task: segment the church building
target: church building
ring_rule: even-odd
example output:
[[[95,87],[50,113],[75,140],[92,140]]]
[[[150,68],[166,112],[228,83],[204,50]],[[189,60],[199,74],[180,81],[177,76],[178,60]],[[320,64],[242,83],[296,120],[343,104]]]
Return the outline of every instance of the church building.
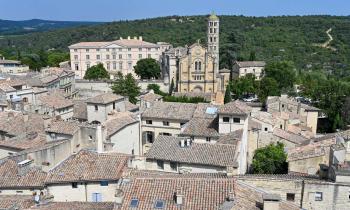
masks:
[[[220,22],[218,17],[214,13],[208,17],[207,34],[207,47],[205,47],[198,41],[190,46],[173,48],[163,53],[162,68],[165,82],[170,84],[173,80],[175,87],[175,92],[184,93],[211,93],[215,94],[219,92],[223,93],[225,85],[229,78],[229,71],[219,71],[219,26]]]

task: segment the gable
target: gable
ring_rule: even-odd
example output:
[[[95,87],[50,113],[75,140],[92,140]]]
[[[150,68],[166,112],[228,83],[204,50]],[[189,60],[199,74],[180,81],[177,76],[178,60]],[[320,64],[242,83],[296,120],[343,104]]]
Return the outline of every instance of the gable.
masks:
[[[106,48],[121,48],[123,47],[114,43],[111,43],[104,46]]]

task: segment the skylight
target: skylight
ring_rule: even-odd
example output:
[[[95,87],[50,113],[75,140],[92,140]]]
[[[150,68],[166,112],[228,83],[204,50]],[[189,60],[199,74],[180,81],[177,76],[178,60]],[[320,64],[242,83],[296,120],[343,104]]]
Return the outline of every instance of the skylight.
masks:
[[[164,207],[164,201],[162,200],[157,200],[155,203],[155,208],[158,209],[163,209]]]
[[[130,203],[130,207],[138,207],[138,204],[139,200],[135,198],[133,199],[132,199]]]
[[[217,112],[217,108],[215,107],[207,107],[206,112],[206,114],[216,114]]]

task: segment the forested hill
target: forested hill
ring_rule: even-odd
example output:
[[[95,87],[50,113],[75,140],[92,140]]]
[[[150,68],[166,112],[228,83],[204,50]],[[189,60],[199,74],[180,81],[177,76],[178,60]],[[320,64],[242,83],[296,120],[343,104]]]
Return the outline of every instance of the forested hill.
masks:
[[[0,18],[0,35],[19,35],[36,32],[40,32],[52,30],[57,29],[72,27],[86,25],[93,25],[100,24],[100,22],[93,22],[71,21],[55,21],[45,20],[35,19],[19,21],[7,20],[1,20]]]
[[[350,75],[350,17],[328,16],[299,16],[265,17],[220,16],[220,26],[221,34],[220,41],[221,67],[226,67],[230,65],[232,59],[244,60],[249,59],[250,54],[255,54],[256,60],[284,60],[293,61],[299,70],[323,70],[341,77]],[[143,36],[145,40],[152,42],[163,41],[168,42],[176,46],[182,46],[192,44],[199,38],[204,45],[206,41],[206,16],[195,16],[183,17],[174,16],[131,21],[123,21],[91,26],[83,26],[38,33],[34,33],[18,36],[5,36],[0,39],[0,50],[6,53],[13,54],[17,51],[34,52],[41,50],[54,49],[67,51],[70,44],[83,41],[102,41],[118,39],[119,37],[136,36]],[[331,28],[330,34],[333,39],[330,43],[326,43],[330,38],[326,32]]]

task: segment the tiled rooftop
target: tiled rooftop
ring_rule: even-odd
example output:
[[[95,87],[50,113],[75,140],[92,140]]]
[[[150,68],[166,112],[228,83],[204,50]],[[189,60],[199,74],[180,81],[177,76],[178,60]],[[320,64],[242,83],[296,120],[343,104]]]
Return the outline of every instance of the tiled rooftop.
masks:
[[[79,129],[79,123],[76,121],[69,121],[57,120],[53,120],[48,126],[45,131],[47,132],[54,133],[63,134],[74,135]]]
[[[147,102],[152,102],[157,101],[163,98],[162,96],[151,92],[148,93],[147,93],[144,95],[140,96],[140,100],[141,99]]]
[[[42,116],[37,114],[27,113],[29,114],[24,114],[19,112],[13,111],[3,111],[5,112],[0,112],[0,131],[2,131],[10,135],[16,136],[18,135],[22,135],[27,133],[34,132],[43,133],[44,131],[44,120]]]
[[[242,68],[247,67],[265,67],[266,63],[263,61],[236,61],[236,64],[240,67]]]
[[[131,209],[130,204],[132,199],[138,199],[138,206],[134,209],[153,210],[155,206],[155,202],[158,200],[164,201],[164,209],[189,209],[193,210],[214,209],[218,209],[225,201],[229,194],[234,188],[234,180],[225,178],[176,178],[172,176],[167,178],[166,177],[158,178],[148,177],[136,178],[132,178],[131,181],[122,185],[121,189],[124,193],[124,200],[121,209]],[[183,203],[181,207],[174,202],[174,193],[177,192],[183,194]]]
[[[243,133],[243,129],[238,129],[240,130],[237,130],[233,132],[227,134],[221,135],[217,141],[217,143],[224,144],[228,144],[235,145],[241,140]]]
[[[43,133],[37,134],[39,133],[26,133],[28,134],[23,134],[9,139],[0,141],[0,147],[13,148],[13,149],[22,150],[33,148],[44,145],[46,142],[46,137]]]
[[[185,138],[176,137],[168,136],[164,136],[160,135],[155,141],[150,149],[146,155],[147,160],[148,159],[164,160],[184,163],[197,164],[224,167],[230,166],[235,167],[237,166],[236,157],[237,159],[236,145],[219,144],[201,143],[193,143],[187,147],[180,147],[180,140]]]
[[[251,111],[253,109],[244,103],[237,100],[223,105],[219,107],[218,112],[220,114],[231,114],[244,115],[248,115]]]
[[[181,133],[182,136],[192,136],[209,137],[213,137],[215,138],[219,137],[218,128],[218,119],[216,118],[212,119],[202,118],[192,118],[189,122],[185,124],[184,129]]]
[[[28,209],[34,205],[35,204],[33,198],[33,196],[29,195],[0,195],[0,209]]]
[[[155,102],[152,107],[146,109],[142,115],[143,118],[149,118],[168,119],[172,119],[176,120],[187,121],[191,119],[195,110],[197,106],[196,104],[186,103],[166,102]]]
[[[277,136],[278,137],[286,140],[295,144],[300,145],[308,141],[308,139],[300,135],[295,134],[291,132],[289,132],[279,128],[274,128],[273,131],[273,135]]]
[[[74,105],[72,101],[65,98],[62,92],[60,91],[51,91],[44,95],[40,95],[38,98],[41,103],[42,104],[55,109],[60,109],[73,106]]]
[[[20,172],[20,168],[18,164],[15,160],[9,159],[5,160],[3,160],[3,161],[0,165],[0,189],[9,188],[17,189],[20,188],[43,188],[44,186],[44,182],[47,174],[39,169],[33,167],[29,169],[29,170],[22,174]]]
[[[109,137],[117,132],[122,129],[131,124],[138,122],[138,121],[135,116],[128,112],[116,112],[113,117],[102,124],[104,125],[107,130],[107,137]]]
[[[115,206],[115,203],[111,202],[51,202],[47,204],[42,204],[38,206],[35,206],[29,209],[36,210],[84,210],[113,210]]]
[[[137,39],[121,39],[113,41],[109,42],[82,42],[71,45],[69,48],[97,48],[106,47],[109,45],[115,44],[118,45],[125,47],[158,47],[158,45],[148,42]]]
[[[73,103],[74,103],[73,112],[73,117],[74,119],[83,120],[87,120],[87,106],[86,101],[82,100],[74,100]]]
[[[98,95],[87,100],[87,103],[100,104],[106,104],[111,103],[115,101],[123,99],[125,97],[111,93],[103,93],[105,94]]]
[[[50,171],[46,179],[46,183],[57,183],[79,181],[89,181],[112,180],[118,180],[120,177],[124,168],[126,165],[128,158],[126,155],[114,153],[100,153],[84,150],[82,150],[76,154],[74,154]]]

